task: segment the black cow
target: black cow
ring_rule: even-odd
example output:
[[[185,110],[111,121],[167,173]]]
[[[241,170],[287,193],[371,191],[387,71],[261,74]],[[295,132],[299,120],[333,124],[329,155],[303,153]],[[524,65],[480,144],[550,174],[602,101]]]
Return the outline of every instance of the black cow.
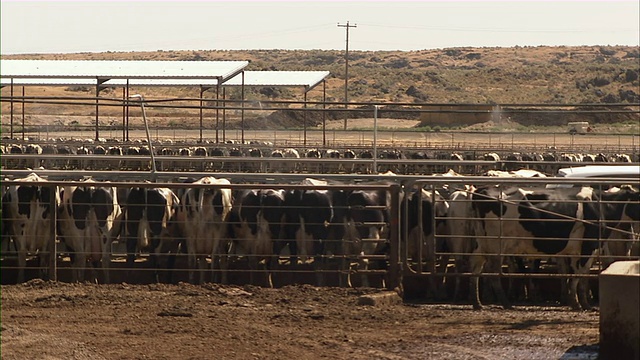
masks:
[[[252,190],[239,191],[235,196],[235,200],[228,219],[228,235],[232,242],[231,255],[243,254],[247,257],[250,270],[250,282],[255,283],[255,274],[258,270],[259,261],[264,260],[267,273],[265,280],[262,284],[268,287],[273,287],[270,270],[276,266],[276,260],[276,239],[280,239],[284,217],[285,190],[272,189]]]
[[[276,249],[278,254],[283,246],[289,244],[292,261],[296,256],[304,263],[308,258],[313,258],[313,266],[316,276],[316,282],[318,286],[324,285],[324,279],[321,272],[326,262],[326,251],[325,246],[329,240],[333,213],[332,194],[329,190],[303,189],[288,191],[285,195],[285,200],[283,205],[285,209],[284,226],[281,239],[277,241]],[[305,179],[302,185],[326,185],[326,182],[312,179]]]
[[[260,160],[254,162],[250,162],[246,163],[246,166],[244,167],[245,171],[254,172],[263,172],[264,170],[263,166],[263,162],[261,159],[263,156],[262,150],[258,148],[252,148],[248,150],[249,157],[253,158],[260,159]]]
[[[124,209],[123,224],[124,239],[127,250],[127,266],[129,270],[133,269],[136,252],[149,251],[150,264],[154,271],[156,281],[160,281],[159,267],[165,265],[171,271],[175,260],[175,255],[178,251],[179,241],[175,235],[177,230],[176,217],[179,205],[179,199],[169,188],[150,188],[134,187],[128,192]],[[166,265],[160,255],[170,253]],[[167,280],[171,280],[170,275]]]

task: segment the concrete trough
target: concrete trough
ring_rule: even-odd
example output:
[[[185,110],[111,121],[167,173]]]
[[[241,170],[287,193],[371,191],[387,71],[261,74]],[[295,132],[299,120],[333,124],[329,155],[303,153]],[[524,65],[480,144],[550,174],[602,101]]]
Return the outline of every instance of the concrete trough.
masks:
[[[615,262],[600,274],[599,279],[600,290],[599,294],[600,314],[600,359],[640,359],[640,260],[636,261],[623,261]]]

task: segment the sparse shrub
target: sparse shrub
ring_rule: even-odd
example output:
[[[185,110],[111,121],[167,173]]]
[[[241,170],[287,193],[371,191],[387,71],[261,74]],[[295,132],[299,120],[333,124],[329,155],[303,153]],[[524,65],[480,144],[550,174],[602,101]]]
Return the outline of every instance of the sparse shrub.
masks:
[[[607,56],[612,56],[616,54],[616,50],[614,49],[609,49],[602,47],[599,50],[600,53]]]
[[[87,86],[70,86],[65,89],[66,91],[75,92],[90,92],[91,90],[91,88]]]
[[[444,51],[445,55],[453,57],[455,57],[459,56],[462,52],[461,50],[457,49],[447,49],[445,50]]]
[[[638,80],[639,74],[637,70],[629,69],[627,69],[625,73],[625,81],[628,82],[632,82]]]
[[[623,89],[619,90],[619,96],[621,101],[626,101],[630,103],[639,103],[640,101],[640,95],[631,90],[621,90]]]
[[[598,76],[593,79],[592,78],[591,84],[592,84],[597,87],[600,87],[608,85],[611,83],[610,80],[603,77]]]
[[[408,60],[404,58],[398,58],[390,61],[387,64],[383,65],[387,68],[398,69],[410,67],[410,64]]]
[[[607,94],[601,98],[601,102],[606,103],[618,103],[620,102],[620,98],[617,95],[613,94]]]

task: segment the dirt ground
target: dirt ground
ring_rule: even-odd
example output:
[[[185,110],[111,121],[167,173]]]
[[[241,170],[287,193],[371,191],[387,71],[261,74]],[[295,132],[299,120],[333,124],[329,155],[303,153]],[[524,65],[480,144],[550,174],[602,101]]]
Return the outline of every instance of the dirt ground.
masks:
[[[319,288],[308,285],[296,285],[273,289],[250,286],[226,286],[215,284],[140,285],[120,284],[107,285],[58,283],[32,280],[20,285],[4,285],[1,289],[2,308],[1,349],[3,359],[279,359],[287,358],[322,359],[596,359],[598,338],[598,312],[573,312],[565,307],[532,307],[516,306],[513,311],[491,306],[476,312],[468,305],[418,304],[395,302],[367,305],[367,296],[378,296],[386,291],[370,288]]]

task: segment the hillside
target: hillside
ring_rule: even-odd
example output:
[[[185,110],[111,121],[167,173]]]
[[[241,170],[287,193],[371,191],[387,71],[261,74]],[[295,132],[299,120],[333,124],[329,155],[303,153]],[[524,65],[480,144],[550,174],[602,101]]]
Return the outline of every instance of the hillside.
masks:
[[[635,46],[605,46],[551,47],[534,47],[492,48],[455,48],[406,52],[398,51],[349,51],[349,102],[385,102],[459,104],[527,104],[640,103],[640,50]],[[343,51],[315,50],[311,51],[274,50],[220,51],[213,50],[159,51],[153,52],[123,52],[21,55],[2,56],[6,59],[170,60],[250,60],[247,70],[328,70],[331,74],[326,83],[327,102],[340,102],[344,100],[344,80],[345,60]],[[289,88],[248,89],[245,95],[248,100],[302,100],[302,90]],[[197,97],[197,90],[186,88],[143,88],[145,97]],[[79,87],[70,87],[63,89],[28,89],[31,95],[93,96],[93,89]],[[322,85],[307,94],[310,101],[322,101]],[[607,117],[607,122],[635,120],[637,113],[620,119]],[[2,113],[7,114],[9,104],[2,103]],[[238,94],[228,91],[228,98],[237,98]],[[537,123],[542,119],[528,119],[523,122]],[[120,96],[119,90],[114,89],[112,96]],[[7,97],[9,91],[4,87],[2,94]],[[340,118],[342,114],[333,114],[332,118]],[[282,114],[274,114],[278,118],[287,117]],[[58,109],[63,115],[68,112]],[[104,92],[100,96],[110,96]]]

